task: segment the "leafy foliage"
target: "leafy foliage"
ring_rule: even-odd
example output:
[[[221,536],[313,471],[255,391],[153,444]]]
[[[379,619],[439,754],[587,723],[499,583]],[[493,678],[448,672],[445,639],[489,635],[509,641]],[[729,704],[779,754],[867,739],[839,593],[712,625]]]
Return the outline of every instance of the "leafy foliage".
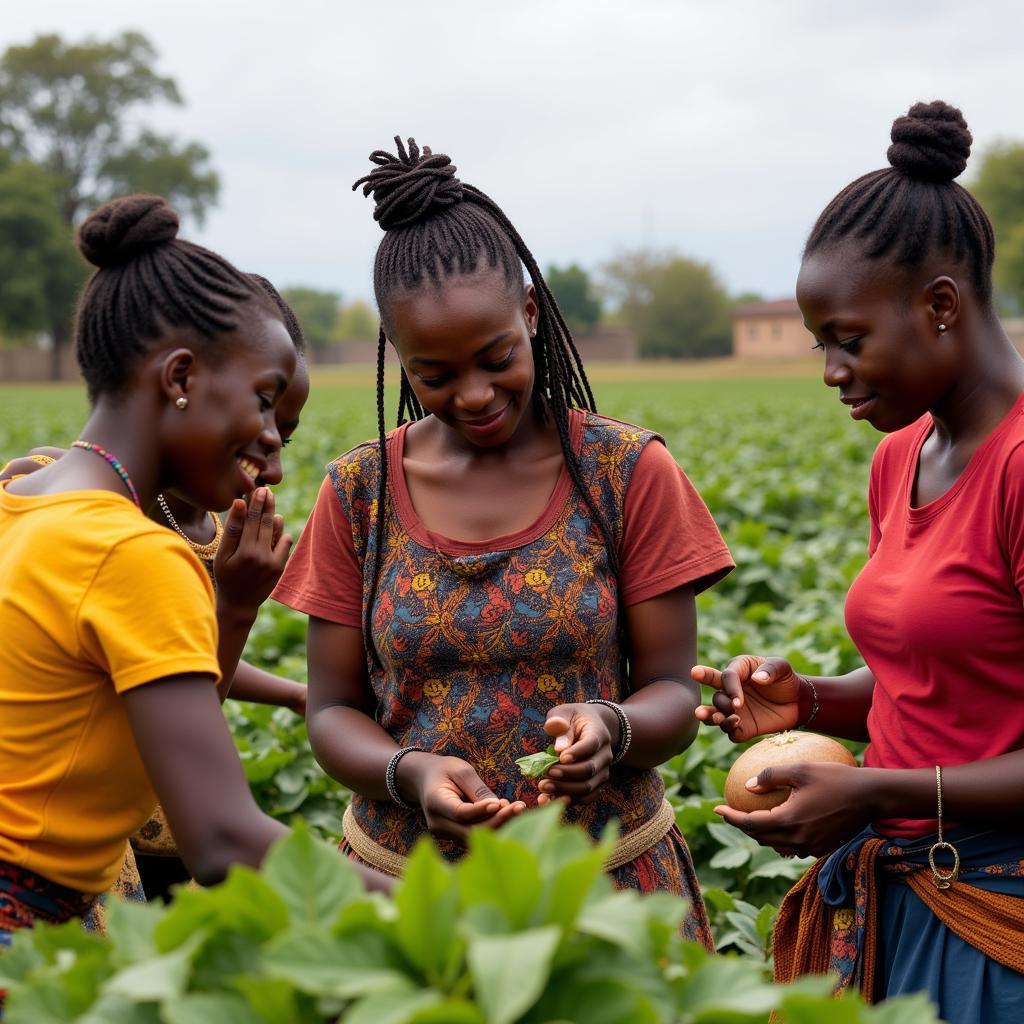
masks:
[[[601,303],[595,292],[589,276],[585,270],[575,263],[563,268],[551,265],[545,276],[547,282],[569,327],[574,333],[585,334],[597,325],[601,317]]]
[[[983,154],[979,172],[971,188],[992,220],[997,242],[995,269],[995,277],[1000,297],[1009,308],[1018,315],[1024,310],[1024,143],[1005,141],[996,143]]]
[[[860,663],[843,626],[844,593],[865,559],[868,531],[865,501],[868,465],[877,436],[848,422],[834,398],[816,379],[686,381],[662,376],[642,383],[594,381],[601,411],[658,430],[711,509],[740,567],[700,598],[700,661],[719,665],[741,651],[787,655],[799,667],[827,673],[850,671]],[[696,863],[719,948],[753,956],[763,968],[770,958],[768,928],[780,899],[805,867],[803,862],[783,859],[722,823],[712,808],[721,801],[725,775],[738,750],[717,730],[703,729],[689,749],[663,766],[668,792]],[[300,816],[320,835],[338,838],[347,792],[321,773],[309,749],[303,724],[289,711],[228,703],[228,712],[251,785],[262,806],[286,822]],[[326,388],[319,379],[286,458],[286,480],[278,492],[278,507],[296,535],[315,500],[328,461],[352,444],[375,434],[372,377],[368,371],[364,382]],[[4,390],[6,415],[0,430],[0,457],[72,439],[85,415],[84,399],[65,390]],[[270,601],[261,611],[245,654],[250,661],[297,680],[305,680],[304,618]]]
[[[615,837],[595,847],[579,829],[560,826],[556,804],[522,816],[499,832],[480,830],[472,837],[470,854],[456,867],[443,861],[429,841],[418,844],[393,901],[367,895],[350,863],[300,829],[274,847],[260,873],[237,867],[222,886],[208,890],[181,890],[170,907],[119,903],[110,906],[110,939],[83,934],[75,923],[20,932],[0,963],[0,985],[9,988],[8,1024],[308,1024],[331,1021],[352,1024],[547,1024],[578,1021],[594,1024],[735,1024],[763,1021],[776,1010],[789,1022],[839,1018],[852,1024],[931,1024],[937,1020],[925,1000],[894,1000],[879,1010],[831,998],[829,978],[807,978],[783,988],[769,984],[755,962],[710,955],[700,946],[682,941],[677,929],[686,907],[677,897],[614,891],[600,867]]]
[[[290,287],[282,290],[282,295],[294,310],[303,328],[303,332],[308,343],[315,348],[320,348],[328,344],[338,323],[341,300],[340,293],[307,287]]]

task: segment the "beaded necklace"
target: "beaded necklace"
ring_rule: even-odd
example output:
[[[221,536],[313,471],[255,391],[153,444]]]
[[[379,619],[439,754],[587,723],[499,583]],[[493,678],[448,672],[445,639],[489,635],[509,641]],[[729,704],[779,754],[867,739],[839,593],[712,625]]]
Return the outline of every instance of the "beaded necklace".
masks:
[[[100,446],[83,440],[77,440],[72,443],[72,447],[91,452],[103,458],[115,471],[125,485],[134,504],[141,510],[141,504],[135,487],[129,475],[120,461],[110,453]]]
[[[215,535],[212,541],[206,544],[202,544],[191,539],[178,524],[171,511],[163,494],[157,494],[157,501],[164,515],[172,529],[180,535],[201,560],[211,560],[215,557],[220,544],[223,531],[223,524],[218,516],[212,512],[208,513],[215,524]]]

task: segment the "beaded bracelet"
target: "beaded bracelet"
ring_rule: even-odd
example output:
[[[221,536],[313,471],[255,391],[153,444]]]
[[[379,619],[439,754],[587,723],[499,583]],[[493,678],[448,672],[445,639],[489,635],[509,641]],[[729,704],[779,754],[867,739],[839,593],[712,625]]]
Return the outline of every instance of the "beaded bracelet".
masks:
[[[811,691],[812,701],[811,711],[805,721],[796,726],[796,730],[804,730],[810,727],[820,709],[816,688],[810,678],[801,675],[801,680],[807,684]]]
[[[423,748],[415,746],[408,746],[398,750],[390,759],[387,766],[385,776],[385,784],[387,791],[393,802],[406,809],[416,809],[417,805],[404,800],[398,792],[395,778],[398,764],[406,754],[414,752],[426,752]]]
[[[613,765],[622,760],[628,751],[632,740],[632,731],[627,715],[621,706],[609,700],[599,699],[586,700],[586,704],[603,705],[612,709],[618,717],[620,726],[620,738],[618,747],[613,756],[611,763]]]

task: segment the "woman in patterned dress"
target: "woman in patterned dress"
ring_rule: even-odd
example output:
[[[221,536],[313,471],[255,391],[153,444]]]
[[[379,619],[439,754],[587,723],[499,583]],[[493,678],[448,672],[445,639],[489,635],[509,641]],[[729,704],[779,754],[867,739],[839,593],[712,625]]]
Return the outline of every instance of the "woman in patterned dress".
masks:
[[[311,744],[324,769],[355,792],[345,823],[347,853],[397,875],[415,839],[430,830],[444,855],[457,858],[472,827],[498,827],[528,805],[561,799],[568,817],[598,836],[609,821],[619,821],[621,837],[609,867],[618,886],[674,892],[690,898],[687,934],[711,942],[688,851],[667,803],[657,766],[692,742],[699,694],[688,673],[695,659],[695,594],[727,573],[733,562],[705,506],[655,433],[599,416],[570,333],[531,254],[496,203],[456,178],[449,158],[398,141],[398,155],[375,152],[376,170],[363,179],[385,234],[375,261],[375,291],[382,317],[378,369],[379,437],[332,462],[307,528],[273,596],[310,615],[308,722]],[[400,428],[384,435],[383,366],[387,341],[401,360]],[[521,776],[514,761],[553,742],[560,760],[540,782]]]

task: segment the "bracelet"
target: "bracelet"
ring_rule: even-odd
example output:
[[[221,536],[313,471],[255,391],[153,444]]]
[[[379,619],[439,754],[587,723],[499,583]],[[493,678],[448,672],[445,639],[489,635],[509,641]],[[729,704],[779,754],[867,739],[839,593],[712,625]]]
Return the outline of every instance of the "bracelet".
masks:
[[[943,827],[943,811],[941,766],[935,765],[937,797],[937,830],[938,840],[930,849],[928,855],[929,863],[937,889],[942,890],[949,889],[952,883],[957,880],[960,866],[960,860],[958,852],[954,845],[944,840]],[[937,866],[935,860],[935,853],[940,850],[945,850],[951,852],[953,857],[953,865],[948,871],[944,871]]]
[[[807,684],[811,691],[812,697],[812,703],[811,710],[805,721],[795,727],[798,730],[803,730],[808,728],[814,720],[820,709],[816,688],[810,678],[801,676],[801,680]]]
[[[426,752],[423,748],[415,746],[408,746],[400,749],[389,759],[385,775],[385,785],[388,793],[393,802],[406,809],[416,809],[417,805],[404,800],[398,792],[395,778],[398,765],[401,759],[407,754],[413,752]]]
[[[609,700],[601,699],[592,699],[585,702],[587,704],[607,706],[614,711],[619,720],[620,728],[620,738],[618,748],[613,755],[611,765],[615,765],[624,758],[630,747],[632,738],[632,732],[629,720],[625,712],[621,706]]]

